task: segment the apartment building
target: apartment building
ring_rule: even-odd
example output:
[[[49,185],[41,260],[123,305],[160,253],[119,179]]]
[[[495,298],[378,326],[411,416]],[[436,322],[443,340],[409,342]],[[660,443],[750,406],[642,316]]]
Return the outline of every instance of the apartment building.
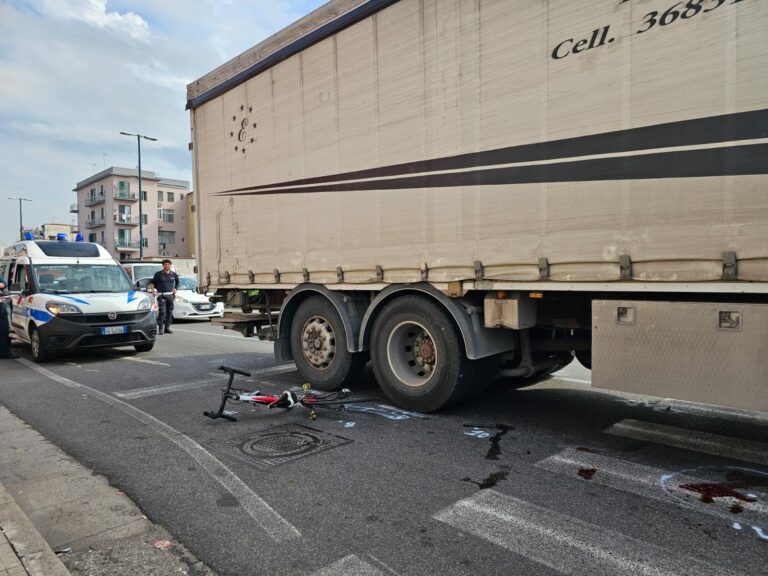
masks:
[[[161,178],[151,171],[142,170],[141,215],[139,209],[138,171],[134,169],[110,167],[79,182],[73,190],[77,195],[77,202],[70,207],[70,212],[77,213],[79,229],[85,240],[99,243],[118,259],[122,260],[138,258],[140,251],[139,220],[141,216],[144,257],[189,257],[190,234],[189,203],[190,188],[189,181]]]

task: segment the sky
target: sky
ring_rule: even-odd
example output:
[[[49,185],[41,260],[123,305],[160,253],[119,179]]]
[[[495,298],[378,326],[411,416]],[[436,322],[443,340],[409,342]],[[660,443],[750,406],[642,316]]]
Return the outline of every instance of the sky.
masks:
[[[137,167],[136,139],[118,135],[120,131],[145,134],[159,139],[155,142],[142,141],[142,168],[166,177],[192,181],[188,117],[185,86],[323,4],[325,0],[0,0],[0,246],[18,239],[18,201],[7,197],[21,197],[33,200],[23,203],[23,224],[29,228],[51,222],[76,223],[76,214],[69,214],[69,206],[77,200],[72,190],[76,183],[109,166]]]

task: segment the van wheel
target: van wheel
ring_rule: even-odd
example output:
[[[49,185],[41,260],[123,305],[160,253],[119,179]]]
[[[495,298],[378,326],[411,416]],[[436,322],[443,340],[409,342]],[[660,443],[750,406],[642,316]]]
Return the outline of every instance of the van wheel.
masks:
[[[333,305],[323,296],[312,296],[303,301],[299,306],[292,321],[290,337],[292,354],[298,370],[302,377],[315,388],[322,391],[330,391],[349,386],[358,380],[365,365],[366,355],[361,353],[350,353],[347,348],[347,336],[340,316]]]
[[[398,298],[386,306],[375,320],[371,337],[371,350],[374,372],[381,389],[390,400],[402,408],[424,412],[431,412],[455,403],[471,392],[482,363],[467,360],[460,337],[449,316],[443,309],[424,297],[412,295],[407,295]]]
[[[41,363],[48,361],[50,358],[50,354],[41,342],[38,330],[34,328],[31,328],[30,335],[30,340],[32,356],[36,362]]]
[[[134,347],[137,352],[147,352],[151,351],[154,347],[155,343],[153,342],[144,342],[146,343],[136,344],[135,343]]]

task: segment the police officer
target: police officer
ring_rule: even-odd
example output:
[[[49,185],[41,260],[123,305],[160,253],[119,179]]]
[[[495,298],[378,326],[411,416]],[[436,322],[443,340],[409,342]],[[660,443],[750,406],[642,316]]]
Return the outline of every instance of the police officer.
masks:
[[[153,289],[157,296],[158,312],[157,322],[159,335],[164,333],[171,334],[172,314],[174,306],[174,299],[179,283],[179,278],[177,274],[171,270],[172,261],[168,259],[162,261],[163,269],[155,273],[149,285],[150,289]]]
[[[0,277],[0,359],[10,359],[17,358],[17,355],[10,351],[10,330],[8,320],[8,311],[3,296],[7,294],[5,280],[1,274]]]

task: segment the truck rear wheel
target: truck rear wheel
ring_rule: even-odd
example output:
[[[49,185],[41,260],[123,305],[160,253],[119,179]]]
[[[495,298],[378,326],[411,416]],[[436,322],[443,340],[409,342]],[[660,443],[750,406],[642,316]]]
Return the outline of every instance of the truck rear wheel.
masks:
[[[319,390],[328,391],[351,385],[358,379],[365,365],[366,357],[361,353],[350,353],[347,348],[347,336],[340,316],[333,305],[323,296],[311,296],[301,303],[296,311],[291,326],[291,351],[298,370],[304,379]]]
[[[398,298],[386,306],[375,320],[371,338],[371,350],[374,372],[381,389],[390,400],[402,408],[425,412],[431,412],[458,402],[474,383],[479,364],[467,359],[458,333],[447,313],[431,301],[420,296],[407,295]]]

